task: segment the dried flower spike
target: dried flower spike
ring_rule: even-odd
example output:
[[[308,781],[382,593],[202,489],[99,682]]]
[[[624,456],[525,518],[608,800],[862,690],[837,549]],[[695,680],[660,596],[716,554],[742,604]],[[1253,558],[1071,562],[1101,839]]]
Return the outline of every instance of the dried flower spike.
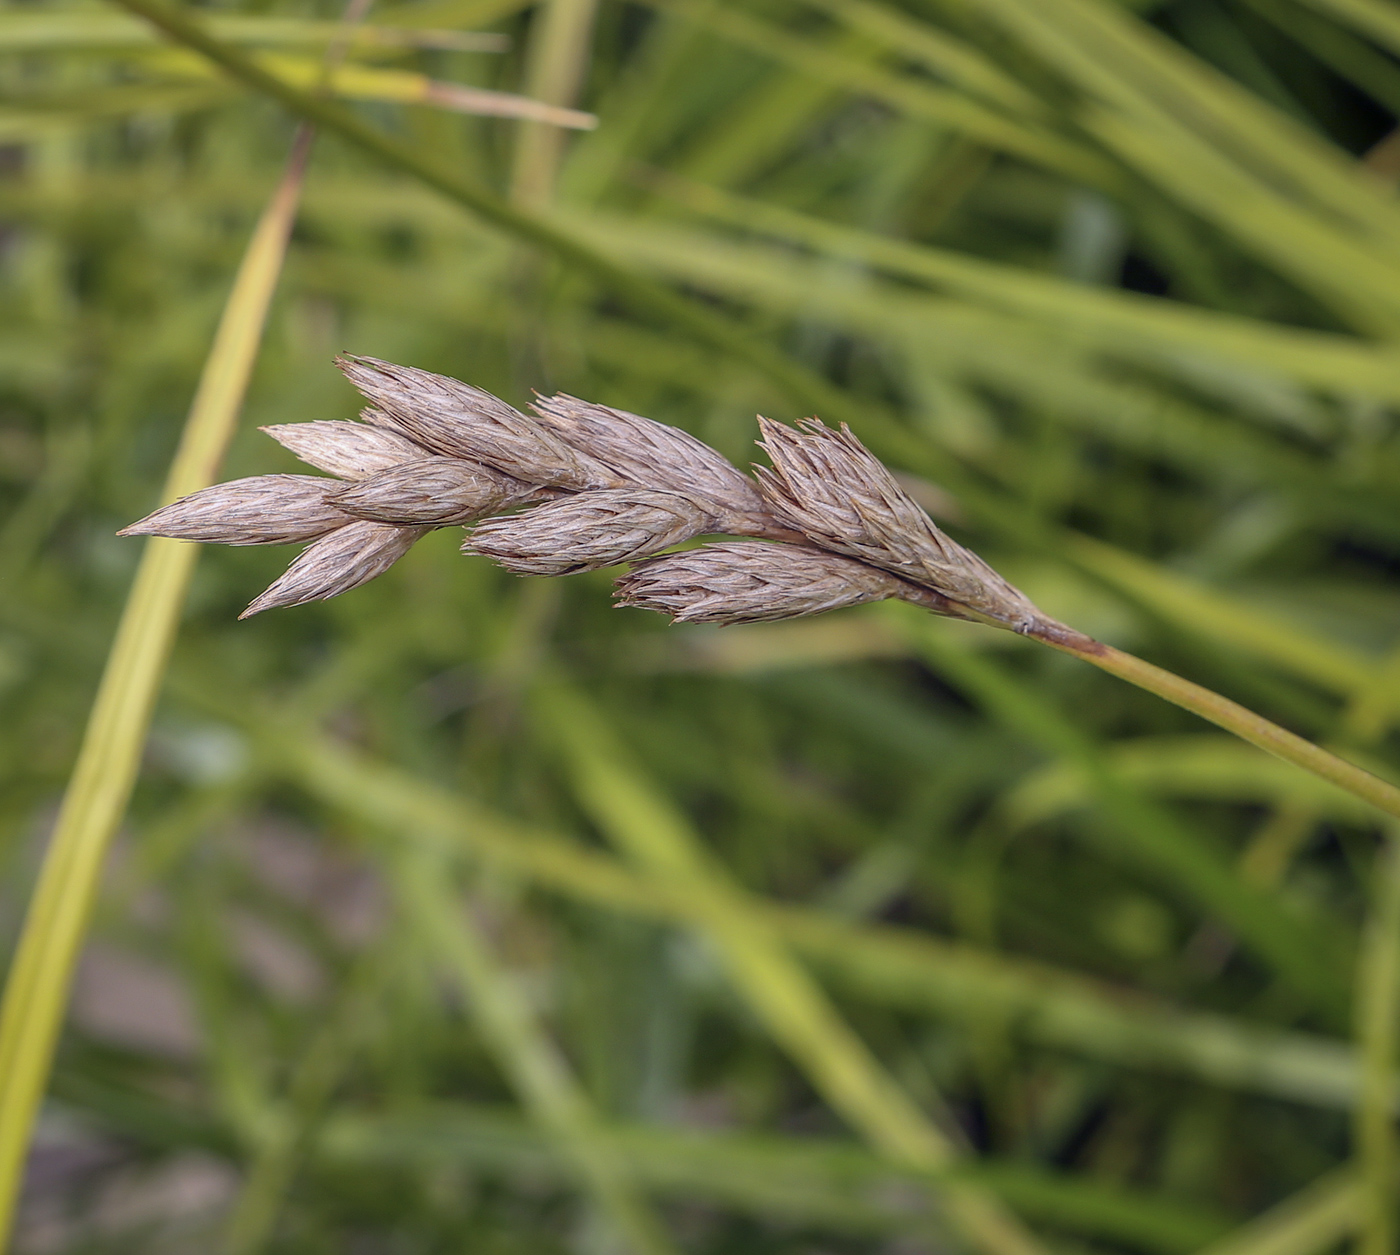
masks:
[[[1044,635],[1060,629],[980,559],[945,536],[848,429],[831,430],[814,419],[794,428],[759,419],[773,468],[750,478],[705,444],[675,427],[563,394],[535,400],[533,419],[487,393],[453,379],[368,358],[344,357],[338,365],[371,403],[359,422],[316,422],[263,429],[303,459],[342,481],[276,474],[217,486],[161,509],[125,531],[242,544],[316,540],[247,612],[334,596],[382,573],[428,529],[482,520],[462,547],[522,575],[559,575],[647,559],[620,582],[622,604],[655,607],[686,621],[721,623],[782,619],[888,597],[910,600],[936,613]],[[726,532],[777,544],[712,545],[663,558],[652,555],[701,535]],[[500,512],[539,501],[535,508],[514,515]]]

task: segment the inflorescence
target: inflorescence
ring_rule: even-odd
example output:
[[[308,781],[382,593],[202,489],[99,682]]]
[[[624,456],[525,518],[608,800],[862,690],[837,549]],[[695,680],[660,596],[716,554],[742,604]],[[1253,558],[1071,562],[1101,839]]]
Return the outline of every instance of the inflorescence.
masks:
[[[763,447],[773,465],[748,476],[713,449],[675,427],[561,394],[536,400],[528,416],[481,389],[442,376],[365,357],[344,356],[337,364],[371,404],[355,421],[319,421],[262,428],[306,463],[335,477],[275,474],[222,483],[166,505],[121,532],[238,545],[310,542],[287,570],[240,617],[335,596],[376,578],[432,528],[469,525],[464,552],[486,555],[517,575],[560,575],[631,563],[617,582],[619,604],[661,611],[677,621],[727,624],[785,619],[894,597],[936,612],[1042,637],[1067,633],[973,553],[947,537],[847,427],[833,429],[812,418],[794,427],[759,418]],[[700,537],[718,534],[749,538],[663,552]]]

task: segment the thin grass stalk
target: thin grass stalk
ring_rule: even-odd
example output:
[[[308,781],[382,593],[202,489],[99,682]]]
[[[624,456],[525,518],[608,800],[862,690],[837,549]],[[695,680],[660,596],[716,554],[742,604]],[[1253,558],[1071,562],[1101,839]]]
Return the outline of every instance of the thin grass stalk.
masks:
[[[1042,643],[1072,655],[1194,713],[1246,741],[1365,800],[1386,814],[1400,819],[1400,788],[1308,741],[1223,696],[1164,669],[1098,641],[1082,644],[1072,641],[1038,636]]]
[[[706,931],[724,954],[731,975],[749,1006],[779,1044],[800,1064],[816,1088],[838,1112],[891,1162],[935,1176],[944,1172],[963,1154],[959,1143],[932,1123],[885,1071],[830,1003],[819,986],[790,954],[775,929],[728,884],[721,870],[712,864],[683,817],[630,767],[600,717],[579,694],[557,682],[538,690],[535,701],[561,743],[575,776],[579,798],[609,837],[665,886],[684,887]],[[1043,1255],[1041,1244],[989,1192],[965,1183],[946,1182],[939,1196],[950,1223],[977,1248],[991,1255]]]
[[[1397,1048],[1400,1044],[1400,827],[1389,825],[1374,864],[1373,904],[1364,937],[1356,981],[1357,1038],[1361,1061],[1361,1084],[1353,1120],[1354,1138],[1362,1195],[1358,1255],[1393,1255],[1398,1240],[1396,1178],[1400,1163],[1393,1099],[1397,1076]]]
[[[623,1163],[600,1133],[592,1106],[561,1052],[545,1032],[523,996],[493,955],[490,940],[459,899],[447,892],[452,883],[449,865],[439,852],[420,844],[394,855],[392,871],[402,903],[460,986],[486,1045],[533,1117],[554,1136],[583,1182],[628,1248],[637,1255],[667,1255],[676,1250],[650,1206],[635,1193]]]
[[[524,95],[556,107],[570,107],[576,104],[589,64],[591,38],[598,0],[549,0],[536,12],[528,50]],[[566,138],[560,127],[528,120],[519,129],[509,197],[514,204],[530,207],[544,206],[551,200]]]
[[[1392,695],[1400,686],[1386,681],[1372,660],[1342,642],[1326,639],[1245,604],[1225,592],[1098,539],[1067,530],[1061,542],[1072,565],[1163,620],[1218,641],[1237,652],[1250,655],[1344,698],[1364,691],[1369,703],[1390,700],[1389,710],[1395,705]]]
[[[0,1006],[0,1244],[11,1228],[31,1128],[45,1089],[75,967],[109,845],[124,814],[138,772],[141,753],[198,550],[197,546],[154,537],[146,543],[104,672],[26,919]],[[310,149],[312,132],[304,126],[297,134],[284,174],[247,247],[214,339],[162,494],[169,501],[212,484],[235,427],[285,255]]]

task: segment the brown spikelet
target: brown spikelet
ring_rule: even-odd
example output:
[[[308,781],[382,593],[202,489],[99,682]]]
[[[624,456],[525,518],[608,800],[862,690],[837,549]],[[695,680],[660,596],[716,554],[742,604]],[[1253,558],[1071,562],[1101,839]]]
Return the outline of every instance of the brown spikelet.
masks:
[[[640,489],[621,489],[590,492],[549,503],[517,515],[490,520],[475,528],[463,549],[492,557],[508,570],[520,575],[560,575],[610,566],[634,560],[715,529],[714,517],[693,499],[677,493]]]
[[[773,469],[757,468],[760,485],[771,512],[785,525],[799,531],[821,547],[867,562],[929,588],[996,624],[1020,631],[1029,630],[1041,617],[1034,604],[977,556],[942,533],[885,468],[846,427],[831,429],[813,418],[795,428],[760,418],[761,445],[773,461]]]
[[[330,498],[337,508],[355,517],[403,525],[442,526],[467,522],[537,497],[540,490],[479,463],[456,458],[436,457],[401,463],[334,491]]]
[[[785,619],[900,596],[911,591],[904,581],[857,561],[817,549],[752,541],[715,543],[642,561],[617,581],[618,604],[657,611],[671,616],[674,621],[724,625]]]
[[[765,509],[754,481],[713,449],[683,430],[628,412],[583,401],[566,394],[538,398],[531,406],[541,422],[567,443],[605,465],[632,484],[686,493],[704,499],[718,515],[757,518]]]
[[[301,423],[266,426],[259,429],[273,438],[309,465],[344,479],[360,479],[398,464],[428,456],[427,450],[391,430],[365,422],[335,421],[314,421]]]
[[[353,385],[375,404],[384,421],[415,442],[439,454],[483,462],[515,478],[537,485],[558,486],[575,490],[616,485],[619,477],[546,430],[542,425],[487,392],[452,379],[415,368],[395,365],[372,358],[343,355],[336,362]]]
[[[231,481],[196,492],[159,509],[117,533],[122,536],[149,535],[232,545],[276,544],[302,542],[325,535],[348,522],[347,516],[329,503],[326,491],[337,486],[335,481],[311,476],[274,474]]]
[[[271,608],[298,605],[335,596],[360,586],[382,574],[430,529],[425,527],[401,527],[362,520],[354,520],[311,545],[299,555],[284,574],[248,606],[239,618],[246,618]]]

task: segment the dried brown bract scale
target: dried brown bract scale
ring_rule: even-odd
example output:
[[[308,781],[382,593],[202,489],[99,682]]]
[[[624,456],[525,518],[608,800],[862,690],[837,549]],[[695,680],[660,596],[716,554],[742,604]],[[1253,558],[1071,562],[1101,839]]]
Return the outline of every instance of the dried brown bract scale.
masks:
[[[718,528],[707,502],[674,492],[629,488],[589,492],[555,501],[512,516],[489,520],[474,529],[463,550],[491,557],[512,573],[523,575],[562,575],[611,566],[639,559]]]
[[[977,556],[942,533],[886,469],[844,425],[837,431],[812,418],[793,428],[760,417],[761,445],[773,461],[773,469],[757,468],[763,494],[776,518],[822,547],[867,562],[929,588],[983,620],[1025,634],[1046,621],[1031,601]]]
[[[365,410],[365,422],[339,421],[319,421],[268,426],[259,428],[308,464],[343,479],[360,479],[401,463],[429,457],[428,450],[382,425],[372,425],[376,410]]]
[[[579,490],[619,486],[619,477],[598,462],[577,451],[540,424],[489,393],[453,379],[416,368],[400,366],[370,358],[345,355],[336,362],[353,385],[379,409],[385,423],[417,443],[438,454],[482,462],[513,477],[534,484]]]
[[[413,544],[431,529],[426,527],[404,527],[361,520],[354,520],[306,548],[282,575],[238,617],[246,618],[271,608],[298,605],[335,596],[360,586],[382,574],[409,550]]]
[[[748,532],[765,527],[767,510],[754,481],[715,450],[683,430],[628,412],[592,403],[564,394],[538,398],[531,406],[540,421],[570,445],[608,467],[634,485],[686,493],[709,502],[725,531]]]
[[[123,536],[150,535],[239,546],[304,542],[321,537],[348,522],[347,516],[328,502],[327,490],[337,486],[334,480],[309,476],[277,474],[230,481],[204,489],[165,506],[119,532]]]
[[[405,525],[442,526],[465,523],[539,497],[541,490],[478,462],[442,457],[429,457],[392,466],[331,492],[330,499],[337,508],[352,516],[387,523]]]
[[[824,551],[787,544],[750,541],[715,543],[642,561],[617,581],[618,604],[652,610],[669,615],[674,621],[726,625],[780,620],[917,593],[898,578],[867,564]]]

